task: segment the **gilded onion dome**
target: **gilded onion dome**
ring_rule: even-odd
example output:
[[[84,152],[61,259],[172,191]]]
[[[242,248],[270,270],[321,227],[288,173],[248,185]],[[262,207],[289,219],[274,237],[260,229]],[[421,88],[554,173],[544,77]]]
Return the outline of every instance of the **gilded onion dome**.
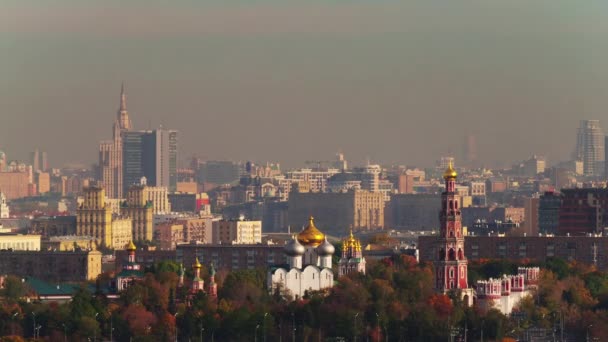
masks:
[[[360,251],[361,249],[361,244],[359,240],[354,237],[352,229],[351,228],[349,237],[343,241],[343,246],[342,248],[346,250],[346,249],[351,248],[355,250]]]
[[[457,177],[457,173],[453,166],[451,159],[448,166],[443,175],[443,177],[445,180],[458,178]]]
[[[136,247],[132,240],[131,240],[129,244],[127,244],[126,249],[128,251],[136,251]]]
[[[202,265],[199,261],[198,257],[196,257],[194,264],[191,266],[195,269],[199,269],[202,268]]]
[[[333,255],[335,251],[335,247],[330,243],[328,241],[326,235],[324,241],[324,242],[316,248],[318,256],[324,256]]]
[[[298,234],[297,239],[302,245],[307,246],[317,247],[323,242],[325,237],[323,233],[317,229],[314,223],[314,217],[310,216],[309,221],[309,225]]]
[[[295,235],[294,235],[291,241],[284,247],[284,251],[286,255],[291,256],[300,256],[305,254],[305,247],[300,244],[298,240]]]

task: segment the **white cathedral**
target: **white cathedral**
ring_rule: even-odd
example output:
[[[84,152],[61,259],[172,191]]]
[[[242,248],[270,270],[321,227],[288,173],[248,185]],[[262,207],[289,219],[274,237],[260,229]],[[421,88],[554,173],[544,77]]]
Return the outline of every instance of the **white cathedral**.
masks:
[[[314,218],[310,216],[309,225],[287,243],[284,250],[288,263],[287,267],[276,267],[270,269],[268,277],[268,289],[273,293],[280,291],[282,295],[291,296],[295,299],[301,298],[309,291],[317,291],[331,288],[334,283],[334,273],[332,269],[332,259],[335,249],[333,245],[327,241],[327,237],[314,226]],[[343,250],[339,265],[339,276],[354,272],[365,273],[365,260],[362,256],[360,242],[354,238],[351,231],[350,237],[343,241]]]

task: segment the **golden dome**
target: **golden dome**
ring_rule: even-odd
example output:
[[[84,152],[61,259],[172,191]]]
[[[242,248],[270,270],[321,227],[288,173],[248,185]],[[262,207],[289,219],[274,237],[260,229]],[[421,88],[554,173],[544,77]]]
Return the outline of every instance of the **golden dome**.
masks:
[[[199,261],[198,257],[196,257],[194,264],[191,266],[195,269],[199,269],[203,267],[202,266],[200,262]]]
[[[359,240],[354,237],[352,229],[351,228],[349,237],[343,241],[343,247],[341,248],[345,249],[352,248],[356,250],[361,250],[361,244]]]
[[[314,217],[310,216],[309,221],[309,225],[304,229],[297,235],[297,239],[302,245],[316,247],[321,244],[324,240],[325,236],[322,232],[318,230],[314,224]]]
[[[126,250],[129,251],[134,251],[136,250],[136,246],[134,245],[133,241],[129,241],[131,242],[126,246]]]
[[[445,180],[458,178],[457,177],[457,175],[458,175],[456,171],[453,167],[452,161],[450,160],[448,167],[445,171],[443,175],[443,177]]]

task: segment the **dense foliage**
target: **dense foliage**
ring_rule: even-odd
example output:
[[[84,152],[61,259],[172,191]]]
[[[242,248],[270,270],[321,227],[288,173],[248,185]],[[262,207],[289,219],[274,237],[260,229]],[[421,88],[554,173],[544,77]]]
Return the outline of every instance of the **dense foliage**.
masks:
[[[524,300],[515,316],[507,317],[496,311],[481,313],[475,308],[466,307],[456,296],[438,295],[433,290],[433,271],[431,265],[420,265],[409,256],[397,256],[379,261],[369,261],[366,275],[358,274],[341,278],[329,293],[310,293],[302,300],[295,302],[267,292],[265,270],[250,270],[218,274],[219,298],[209,298],[205,293],[189,294],[187,289],[178,286],[177,263],[163,262],[150,269],[143,280],[131,286],[112,302],[102,292],[92,293],[86,286],[79,289],[69,303],[29,303],[22,300],[29,290],[17,278],[7,277],[2,293],[3,299],[0,311],[0,334],[7,340],[18,341],[39,334],[40,338],[61,341],[66,334],[69,341],[97,340],[134,341],[174,340],[177,332],[179,341],[200,340],[230,341],[277,340],[316,341],[388,340],[393,341],[446,341],[451,334],[472,341],[480,340],[482,335],[485,341],[515,338],[524,334],[532,327],[560,333],[559,327],[563,321],[565,334],[571,338],[584,340],[585,336],[608,336],[608,274],[577,264],[569,264],[556,258],[544,263],[539,287],[534,296]],[[477,279],[514,273],[518,265],[507,261],[486,261],[470,265],[470,284]]]

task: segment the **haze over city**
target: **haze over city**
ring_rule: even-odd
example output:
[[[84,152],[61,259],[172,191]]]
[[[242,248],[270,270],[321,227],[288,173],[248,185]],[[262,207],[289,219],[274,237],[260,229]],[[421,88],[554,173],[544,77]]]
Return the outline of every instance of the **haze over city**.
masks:
[[[121,81],[126,83],[128,106],[135,128],[142,129],[163,125],[180,131],[180,161],[193,155],[211,159],[278,161],[287,166],[299,166],[303,160],[329,158],[339,149],[357,164],[368,158],[375,162],[430,165],[441,155],[459,153],[466,135],[477,136],[479,159],[490,166],[527,158],[532,152],[546,156],[550,163],[568,159],[573,149],[578,120],[588,118],[607,120],[608,56],[606,14],[608,3],[600,1],[510,1],[506,2],[466,1],[439,3],[424,1],[266,1],[132,1],[127,4],[117,1],[96,2],[66,1],[43,4],[33,1],[4,1],[0,15],[0,102],[2,106],[0,144],[14,159],[24,159],[36,147],[44,147],[57,166],[73,161],[96,163],[98,141],[106,138],[117,110]]]

